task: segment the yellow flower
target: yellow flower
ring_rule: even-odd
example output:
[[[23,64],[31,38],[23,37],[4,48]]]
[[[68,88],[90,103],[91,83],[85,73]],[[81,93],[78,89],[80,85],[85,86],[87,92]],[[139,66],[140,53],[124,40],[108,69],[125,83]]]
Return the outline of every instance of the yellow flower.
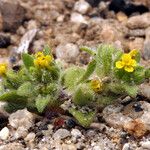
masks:
[[[123,54],[121,58],[121,60],[116,62],[116,68],[120,69],[124,68],[123,69],[128,72],[133,72],[135,67],[136,67],[137,64],[135,60],[133,59],[132,58],[130,54],[131,53],[127,54]]]
[[[53,59],[52,56],[48,55],[45,56],[42,52],[37,52],[39,53],[35,54],[36,59],[34,61],[34,65],[41,68],[48,68]]]
[[[35,55],[36,58],[44,56],[43,52],[37,52]]]
[[[7,64],[6,63],[2,63],[1,65],[0,63],[0,76],[2,76],[6,74],[7,68]]]
[[[133,49],[133,50],[129,52],[130,56],[133,58],[138,54],[138,50]]]
[[[98,93],[102,91],[102,87],[103,85],[101,80],[99,79],[95,79],[91,80],[91,87],[94,92]]]

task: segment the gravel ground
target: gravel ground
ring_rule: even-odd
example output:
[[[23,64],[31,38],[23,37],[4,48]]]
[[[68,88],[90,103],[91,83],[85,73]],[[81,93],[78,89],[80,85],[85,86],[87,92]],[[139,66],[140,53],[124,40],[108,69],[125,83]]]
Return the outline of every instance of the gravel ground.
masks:
[[[64,66],[68,67],[70,64],[85,65],[89,62],[90,58],[88,54],[80,51],[79,47],[83,45],[94,48],[101,43],[110,43],[126,52],[130,51],[132,49],[136,49],[140,50],[142,57],[142,63],[145,67],[150,65],[150,0],[129,0],[124,4],[119,5],[119,11],[117,5],[113,6],[114,11],[111,11],[110,3],[112,4],[110,0],[105,1],[97,0],[54,0],[30,0],[16,0],[15,2],[11,0],[1,0],[0,5],[0,62],[6,61],[10,62],[11,66],[17,66],[20,62],[20,53],[24,52],[28,49],[29,52],[35,52],[42,49],[45,44],[50,44],[53,50],[54,55],[57,60],[63,62]],[[146,150],[150,149],[150,136],[149,132],[150,128],[150,82],[141,85],[140,89],[143,96],[138,96],[136,100],[129,98],[124,99],[123,101],[107,107],[97,115],[95,122],[87,129],[85,129],[80,126],[69,116],[59,116],[50,120],[27,111],[26,109],[20,110],[12,114],[7,114],[2,107],[3,104],[0,105],[0,150],[58,150]],[[143,6],[140,10],[136,8],[132,14],[128,14],[125,8],[130,9],[129,3],[135,6],[134,7],[138,5]]]

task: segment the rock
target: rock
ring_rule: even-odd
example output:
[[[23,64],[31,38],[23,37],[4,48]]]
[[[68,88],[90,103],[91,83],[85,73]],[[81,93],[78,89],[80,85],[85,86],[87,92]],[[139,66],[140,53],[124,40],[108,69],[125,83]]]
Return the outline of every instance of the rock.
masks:
[[[129,41],[129,48],[130,50],[135,49],[139,50],[140,52],[141,50],[141,54],[143,49],[144,39],[142,38],[136,38],[133,40]]]
[[[27,141],[31,142],[35,140],[35,135],[36,137],[35,133],[32,132],[28,134],[24,140]]]
[[[0,146],[0,150],[25,150],[23,145],[19,143],[15,142],[12,142],[14,143],[10,143],[5,145]]]
[[[124,125],[124,130],[131,134],[132,135],[138,138],[144,136],[142,135],[146,134],[147,130],[147,128],[145,124],[144,125],[144,121],[143,123],[140,119],[136,119],[134,120],[129,122],[125,124]]]
[[[127,36],[132,37],[144,37],[145,35],[145,30],[143,29],[136,29],[132,30],[129,30],[129,33],[128,31]]]
[[[72,129],[71,134],[73,137],[78,138],[82,136],[82,133],[77,129]]]
[[[13,128],[18,129],[20,127],[22,127],[27,130],[33,125],[35,118],[35,116],[31,113],[28,111],[26,110],[28,109],[22,109],[24,110],[19,110],[14,113],[11,114],[9,118],[9,123]]]
[[[148,149],[149,150],[150,148],[150,141],[146,141],[144,142],[140,142],[140,145],[143,147],[141,148]]]
[[[141,5],[141,4],[149,8],[150,8],[150,1],[148,0],[131,0],[137,5]]]
[[[27,28],[28,32],[30,30],[37,29],[38,28],[37,21],[35,20],[30,20],[28,23]]]
[[[38,30],[36,29],[32,29],[30,30],[24,34],[22,38],[21,39],[19,46],[16,51],[16,52],[20,54],[25,53],[29,52],[28,51],[28,49],[32,41],[36,35],[36,34]]]
[[[6,48],[11,44],[10,40],[10,36],[4,34],[0,34],[0,48]]]
[[[17,28],[21,25],[25,18],[25,14],[26,12],[24,8],[18,3],[3,1],[0,4],[0,8],[3,20],[3,30],[8,31],[10,31],[15,32]]]
[[[103,117],[109,126],[111,126],[115,128],[123,128],[121,127],[125,126],[123,125],[132,120],[131,118],[122,114],[121,111],[123,107],[122,105],[114,106],[115,105],[110,105],[106,107],[105,107],[103,111]]]
[[[86,19],[80,14],[75,12],[71,14],[71,16],[70,21],[76,23],[83,23],[87,24],[87,23]]]
[[[150,13],[145,13],[145,14],[137,16],[130,17],[127,22],[127,26],[131,29],[135,29],[146,28],[149,26],[150,26],[150,18],[149,20],[150,17]]]
[[[79,49],[77,45],[70,43],[66,43],[68,44],[61,44],[56,47],[56,57],[67,62],[71,62],[75,61],[79,53]]]
[[[28,130],[23,127],[19,127],[12,136],[16,139],[23,138],[25,138],[27,136],[28,132]]]
[[[145,38],[144,45],[143,56],[145,60],[150,60],[150,27],[145,31],[146,33],[146,40]]]
[[[9,129],[6,127],[4,127],[0,132],[0,139],[5,140],[7,140],[9,136]]]
[[[125,143],[122,149],[123,150],[129,150],[130,148],[130,144],[129,143]]]
[[[112,27],[111,26],[106,24],[105,26],[104,24],[102,30],[100,34],[100,38],[101,38],[103,42],[109,42],[107,43],[111,42],[115,42],[113,41],[118,40],[118,36],[115,35],[117,35],[117,31]]]
[[[43,46],[44,47],[46,43],[44,39],[41,39],[34,41],[33,45],[33,49],[36,50],[41,51],[39,50],[43,50]]]
[[[69,131],[65,129],[58,129],[53,135],[53,137],[55,140],[60,139],[64,139],[70,136],[71,135]]]
[[[118,21],[121,22],[126,22],[128,20],[128,16],[122,12],[118,12],[116,15]]]
[[[76,146],[73,144],[62,144],[62,150],[77,150]]]
[[[17,31],[17,34],[23,36],[25,34],[26,30],[23,26],[20,26]]]
[[[142,83],[144,84],[141,84],[139,89],[141,94],[150,100],[150,84],[146,83]]]
[[[74,6],[74,10],[82,14],[86,14],[90,8],[89,2],[88,4],[86,1],[80,0],[81,1],[77,1]]]

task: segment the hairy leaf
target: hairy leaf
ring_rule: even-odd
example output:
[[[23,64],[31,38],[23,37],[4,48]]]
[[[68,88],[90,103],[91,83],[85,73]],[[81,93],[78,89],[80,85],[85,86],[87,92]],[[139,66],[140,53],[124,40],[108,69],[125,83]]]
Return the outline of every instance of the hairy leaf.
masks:
[[[95,54],[97,53],[93,52],[95,51],[90,48],[85,46],[83,46],[79,49],[86,52],[93,56],[97,55]]]
[[[62,81],[65,86],[66,87],[71,91],[75,89],[78,81],[79,81],[80,78],[81,80],[81,75],[82,77],[85,71],[83,68],[78,67],[74,66],[75,67],[71,67],[67,69],[64,73],[63,78],[62,76]]]
[[[30,82],[26,82],[20,86],[17,91],[17,94],[21,96],[28,97],[29,97],[35,94],[34,91],[34,87],[33,86]]]
[[[50,97],[49,96],[45,97],[39,96],[35,99],[36,103],[36,107],[38,111],[38,112],[42,113],[46,107],[49,103],[50,101]]]
[[[96,66],[96,62],[97,61],[93,60],[88,64],[86,71],[81,78],[78,83],[78,84],[87,80],[91,75],[94,71]]]
[[[28,69],[33,66],[34,66],[34,60],[32,56],[26,53],[25,53],[23,54],[22,55],[22,59],[24,64],[27,69]]]
[[[95,114],[95,112],[90,112],[85,114],[80,111],[76,111],[78,110],[72,108],[72,109],[69,110],[69,111],[75,118],[79,123],[81,125],[86,128],[90,126],[90,125],[93,121]]]
[[[90,89],[89,85],[85,84],[82,84],[78,86],[74,94],[73,95],[73,101],[76,105],[83,106],[90,104],[93,100],[94,96],[94,94],[92,90]]]

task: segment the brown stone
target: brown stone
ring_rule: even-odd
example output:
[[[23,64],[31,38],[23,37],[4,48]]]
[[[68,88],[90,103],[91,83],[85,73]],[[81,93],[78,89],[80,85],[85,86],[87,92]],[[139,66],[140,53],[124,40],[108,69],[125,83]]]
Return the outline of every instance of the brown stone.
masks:
[[[147,131],[147,129],[144,123],[139,119],[135,119],[135,120],[128,122],[130,123],[124,124],[124,130],[128,132],[129,134],[133,135],[133,136],[138,138],[143,136],[143,134],[144,136]]]
[[[146,14],[131,17],[128,19],[127,26],[128,27],[131,29],[146,28],[149,26],[150,26],[150,13],[144,13]]]
[[[26,12],[24,8],[17,3],[11,2],[7,2],[4,1],[0,2],[0,10],[2,15],[3,21],[3,30],[8,31],[10,31],[15,32],[16,30],[22,23],[25,18],[25,14]]]
[[[135,39],[130,41],[129,44],[129,48],[130,50],[135,49],[136,49],[142,52],[143,48],[144,40],[143,38],[135,38]]]

